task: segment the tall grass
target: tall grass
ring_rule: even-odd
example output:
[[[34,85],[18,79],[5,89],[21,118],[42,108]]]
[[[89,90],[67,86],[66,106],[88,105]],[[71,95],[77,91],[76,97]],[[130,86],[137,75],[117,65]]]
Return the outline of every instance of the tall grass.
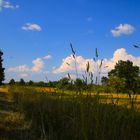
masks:
[[[92,97],[93,96],[73,95],[74,96],[61,95],[53,93],[46,94],[42,93],[35,93],[32,91],[27,93],[27,91],[23,89],[22,96],[19,96],[21,93],[19,91],[12,89],[11,92],[20,97],[19,110],[25,113],[25,116],[28,121],[31,122],[30,135],[32,139],[51,140],[140,140],[140,113],[135,110],[129,110],[127,107],[123,106],[118,107],[118,106],[114,104],[100,103],[100,96],[96,96]]]

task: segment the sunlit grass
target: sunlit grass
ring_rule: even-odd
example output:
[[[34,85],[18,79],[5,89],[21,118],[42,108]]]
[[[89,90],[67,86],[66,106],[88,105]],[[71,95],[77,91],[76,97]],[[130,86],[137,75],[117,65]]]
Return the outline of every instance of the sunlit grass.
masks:
[[[15,139],[39,139],[62,140],[88,140],[92,139],[97,140],[106,140],[110,139],[114,140],[121,139],[127,139],[136,140],[139,138],[140,120],[139,112],[136,106],[131,110],[129,100],[127,94],[119,94],[111,93],[113,94],[101,93],[100,94],[94,93],[88,95],[85,93],[78,95],[70,91],[60,92],[57,90],[52,88],[40,87],[18,86],[8,86],[10,87],[3,87],[2,91],[6,91],[3,93],[0,92],[1,97],[0,99],[4,101],[9,102],[9,98],[11,99],[10,103],[16,110],[12,112],[11,109],[7,108],[6,102],[4,105],[1,111],[0,109],[0,119],[1,123],[0,125],[0,129],[5,132],[2,138],[9,138],[11,134],[8,133],[13,133]],[[139,100],[140,96],[137,96],[137,100]],[[9,110],[3,110],[5,108]],[[8,91],[4,88],[8,89]]]

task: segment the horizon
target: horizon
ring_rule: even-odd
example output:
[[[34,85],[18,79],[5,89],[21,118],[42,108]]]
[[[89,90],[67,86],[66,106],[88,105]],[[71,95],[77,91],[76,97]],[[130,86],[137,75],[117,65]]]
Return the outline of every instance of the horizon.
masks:
[[[86,69],[86,64],[89,60],[91,66],[94,68],[95,64],[93,60],[95,56],[95,49],[98,48],[99,54],[99,62],[104,58],[103,66],[108,66],[108,69],[103,69],[103,73],[106,73],[113,68],[118,60],[130,60],[136,65],[140,67],[140,49],[133,46],[134,45],[140,45],[140,22],[139,18],[140,8],[140,1],[136,0],[137,1],[128,0],[124,1],[118,0],[107,0],[106,2],[102,0],[71,0],[70,2],[63,0],[58,1],[56,0],[35,0],[37,1],[30,0],[30,4],[27,0],[22,1],[18,0],[0,0],[0,36],[1,48],[4,54],[3,58],[6,76],[6,82],[13,78],[17,81],[22,78],[26,81],[32,80],[35,81],[45,81],[46,74],[49,80],[54,81],[66,76],[68,72],[75,77],[74,65],[74,61],[70,56],[71,54],[70,43],[72,43],[77,56],[78,71],[81,73]],[[67,65],[69,62],[70,66]]]

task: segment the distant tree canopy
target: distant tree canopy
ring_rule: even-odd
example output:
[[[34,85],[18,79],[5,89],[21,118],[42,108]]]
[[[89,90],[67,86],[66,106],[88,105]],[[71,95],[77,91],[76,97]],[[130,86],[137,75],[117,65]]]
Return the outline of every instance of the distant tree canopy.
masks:
[[[82,79],[78,78],[74,81],[74,86],[76,91],[77,89],[80,93],[81,91],[86,89],[86,84]]]
[[[28,83],[29,86],[32,86],[34,83],[31,79]]]
[[[108,78],[104,76],[103,76],[101,80],[102,85],[105,86],[108,84]]]
[[[14,79],[12,79],[9,81],[9,85],[14,85],[16,83]]]
[[[67,89],[67,87],[68,87],[70,83],[69,82],[69,78],[65,77],[61,79],[60,79],[57,85],[58,88],[63,89]]]
[[[112,85],[114,85],[114,81],[115,81],[120,83],[120,87],[118,83],[115,85],[119,86],[118,89],[120,88],[121,90],[122,86],[124,89],[124,86],[127,91],[131,91],[136,92],[134,91],[138,88],[135,86],[137,86],[136,82],[139,76],[140,72],[140,70],[138,66],[134,66],[133,63],[134,62],[128,61],[130,60],[124,61],[120,60],[115,66],[115,68],[108,73],[109,80],[113,78],[111,77],[117,77],[113,80],[112,81]],[[118,78],[120,79],[117,80],[115,80]],[[120,81],[122,82],[119,82]]]
[[[25,85],[25,83],[24,79],[21,78],[19,82],[20,85]]]
[[[2,55],[3,57],[3,53],[0,49],[0,85],[2,85],[2,83],[5,79],[5,75],[4,72],[5,68],[3,68],[3,64],[2,61],[3,63]]]

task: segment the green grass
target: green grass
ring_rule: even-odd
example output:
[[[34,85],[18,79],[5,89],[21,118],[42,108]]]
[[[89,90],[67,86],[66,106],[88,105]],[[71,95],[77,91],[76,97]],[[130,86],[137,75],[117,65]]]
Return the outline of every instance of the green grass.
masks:
[[[71,95],[60,93],[46,93],[37,91],[34,89],[29,89],[25,87],[11,87],[8,93],[0,93],[0,104],[3,103],[3,107],[0,108],[0,133],[1,139],[16,140],[28,139],[31,140],[94,140],[140,140],[140,113],[136,108],[130,109],[128,106],[109,103],[107,96],[92,96],[78,95],[80,96],[69,94]]]

